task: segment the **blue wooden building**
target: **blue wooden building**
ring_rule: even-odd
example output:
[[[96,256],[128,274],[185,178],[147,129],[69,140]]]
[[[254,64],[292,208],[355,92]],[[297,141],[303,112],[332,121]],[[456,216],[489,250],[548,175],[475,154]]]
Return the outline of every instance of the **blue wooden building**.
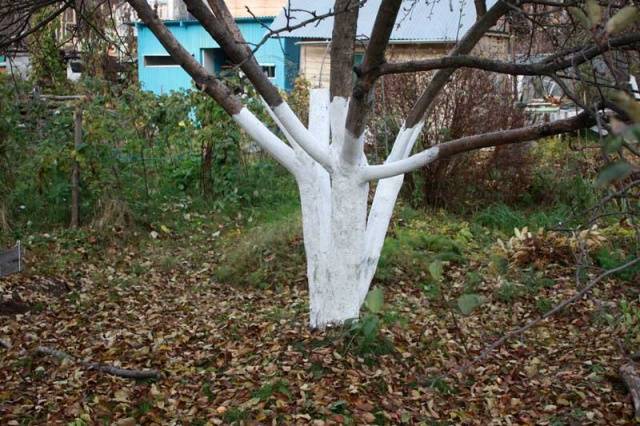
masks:
[[[192,79],[170,56],[148,27],[140,22],[136,24],[138,43],[138,71],[140,83],[143,89],[159,94],[165,94],[174,90],[192,88]],[[230,65],[224,53],[199,22],[189,18],[182,20],[169,20],[164,22],[177,39],[208,71],[217,75]],[[283,39],[271,38],[254,53],[258,62],[275,85],[284,90],[292,90],[295,78],[298,74],[300,50],[294,39]],[[240,16],[236,21],[242,34],[247,42],[257,44],[263,37],[266,32],[265,27],[272,24],[274,17],[245,18]]]

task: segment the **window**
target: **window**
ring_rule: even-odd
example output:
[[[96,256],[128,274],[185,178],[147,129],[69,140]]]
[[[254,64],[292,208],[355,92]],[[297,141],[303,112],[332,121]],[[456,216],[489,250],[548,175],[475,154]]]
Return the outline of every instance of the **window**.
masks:
[[[160,20],[169,20],[173,18],[170,15],[169,5],[167,0],[155,0],[153,1],[149,1],[152,7],[156,12]]]
[[[276,77],[276,66],[274,65],[261,65],[261,67],[263,71],[269,79],[272,79]]]
[[[144,65],[147,67],[161,67],[178,66],[178,65],[174,58],[168,55],[150,55],[148,56],[144,56]]]

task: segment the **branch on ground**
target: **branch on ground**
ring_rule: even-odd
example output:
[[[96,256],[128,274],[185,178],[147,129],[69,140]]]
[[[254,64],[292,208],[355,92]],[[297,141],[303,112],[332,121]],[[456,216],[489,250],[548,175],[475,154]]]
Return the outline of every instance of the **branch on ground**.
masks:
[[[61,360],[67,360],[80,365],[90,370],[98,371],[103,373],[125,378],[141,380],[148,379],[160,379],[162,375],[158,370],[143,370],[127,369],[105,364],[79,360],[66,352],[43,346],[39,346],[35,349],[34,353],[38,355],[43,355],[52,356]],[[0,339],[0,346],[6,349],[10,349],[12,347],[11,343],[7,340]]]
[[[587,294],[600,282],[605,278],[609,276],[624,270],[640,262],[640,258],[636,258],[628,262],[615,268],[610,269],[593,278],[584,288],[577,292],[571,297],[563,301],[538,318],[528,323],[509,332],[484,349],[480,354],[457,369],[453,372],[464,372],[474,365],[486,359],[497,349],[512,339],[521,335],[527,331],[537,326],[546,319],[562,311],[568,306],[578,301]],[[636,405],[636,416],[638,413],[638,405]]]

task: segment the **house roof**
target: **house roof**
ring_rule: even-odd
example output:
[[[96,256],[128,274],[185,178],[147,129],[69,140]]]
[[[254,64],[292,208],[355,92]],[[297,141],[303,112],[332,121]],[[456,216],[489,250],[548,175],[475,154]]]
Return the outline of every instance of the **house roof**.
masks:
[[[455,42],[468,30],[475,21],[476,17],[475,9],[473,0],[404,0],[389,42]],[[334,0],[314,0],[311,8],[309,0],[290,0],[289,22],[284,10],[276,18],[270,27],[275,30],[298,24],[313,17],[309,11],[314,10],[317,15],[325,14],[333,10]],[[279,37],[306,39],[317,39],[330,40],[333,27],[333,17],[329,17],[294,30],[280,33]],[[368,39],[371,33],[377,12],[382,0],[368,0],[359,12],[357,31],[358,39]],[[487,7],[491,7],[498,0],[487,0]]]

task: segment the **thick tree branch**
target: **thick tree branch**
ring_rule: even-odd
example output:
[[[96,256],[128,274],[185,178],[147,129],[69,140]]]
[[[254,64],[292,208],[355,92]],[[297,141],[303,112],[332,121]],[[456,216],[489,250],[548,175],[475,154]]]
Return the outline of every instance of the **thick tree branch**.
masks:
[[[242,105],[239,99],[232,93],[230,89],[216,78],[208,73],[186,49],[178,42],[170,31],[161,21],[145,0],[129,0],[129,2],[136,11],[141,21],[145,23],[158,39],[163,46],[176,61],[194,80],[203,90],[217,101],[230,115],[234,115],[240,112]]]
[[[440,58],[410,61],[399,63],[386,63],[381,66],[378,72],[382,75],[426,71],[441,69],[474,68],[503,74],[518,75],[548,75],[558,71],[580,65],[612,49],[621,47],[630,46],[640,42],[640,33],[636,32],[610,39],[607,44],[598,45],[592,45],[578,52],[573,52],[573,49],[566,51],[565,54],[555,55],[552,60],[544,60],[529,64],[520,64],[503,61],[499,61],[468,55],[448,56]]]
[[[358,78],[351,97],[346,123],[346,135],[350,135],[343,145],[342,159],[348,163],[354,164],[361,158],[363,149],[360,136],[363,134],[367,115],[371,108],[373,90],[378,76],[373,70],[377,69],[384,63],[386,49],[401,5],[403,0],[384,0],[378,10],[370,39],[365,54]]]
[[[209,0],[212,10],[207,7],[202,0],[184,0],[188,10],[203,26],[210,35],[220,46],[233,63],[239,65],[258,92],[270,106],[275,107],[284,102],[277,89],[269,80],[251,53],[242,36],[233,18],[222,0]],[[211,10],[217,12],[215,16]]]
[[[485,15],[487,11],[486,0],[474,0],[474,4],[476,12],[476,20],[478,20],[483,16]]]
[[[352,88],[352,74],[354,50],[356,41],[357,22],[359,11],[359,7],[352,7],[359,0],[336,0],[335,5],[335,14],[330,51],[331,60],[330,79],[330,92],[331,99],[337,96],[347,99],[350,96]]]
[[[594,125],[595,121],[590,113],[584,112],[574,117],[544,124],[465,137],[434,146],[419,153],[405,159],[379,165],[368,166],[363,169],[363,179],[367,181],[392,177],[412,171],[424,166],[434,161],[462,153],[483,148],[524,142],[577,130]]]
[[[240,66],[258,92],[277,116],[290,135],[297,140],[299,145],[315,160],[327,168],[331,167],[327,150],[322,147],[300,121],[283,100],[278,90],[268,79],[248,47],[224,1],[220,0],[209,0],[212,11],[200,0],[184,0],[188,10],[203,26],[206,30],[223,49],[232,62]]]
[[[176,61],[194,80],[204,91],[220,104],[249,135],[264,149],[272,155],[281,164],[293,173],[298,166],[292,149],[269,131],[252,113],[247,110],[229,88],[205,70],[185,48],[177,41],[173,35],[159,19],[145,0],[127,0],[136,11],[141,20],[148,26],[164,47]]]

